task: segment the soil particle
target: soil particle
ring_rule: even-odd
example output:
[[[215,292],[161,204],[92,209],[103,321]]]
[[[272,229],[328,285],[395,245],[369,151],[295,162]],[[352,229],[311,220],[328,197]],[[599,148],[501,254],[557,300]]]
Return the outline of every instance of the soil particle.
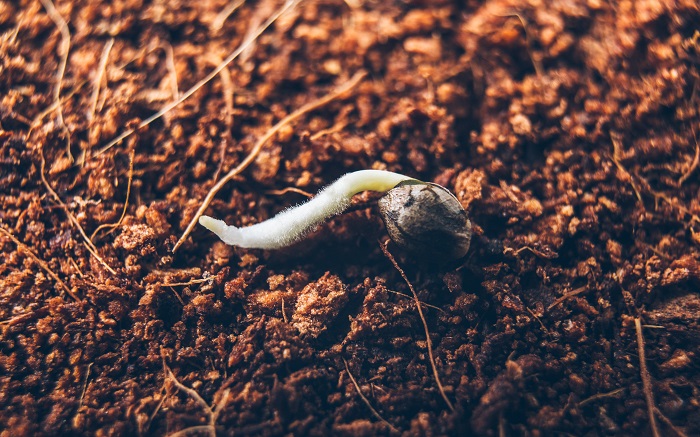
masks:
[[[332,323],[349,299],[345,286],[337,276],[327,273],[317,281],[306,286],[298,295],[292,319],[292,324],[301,334],[316,338]]]

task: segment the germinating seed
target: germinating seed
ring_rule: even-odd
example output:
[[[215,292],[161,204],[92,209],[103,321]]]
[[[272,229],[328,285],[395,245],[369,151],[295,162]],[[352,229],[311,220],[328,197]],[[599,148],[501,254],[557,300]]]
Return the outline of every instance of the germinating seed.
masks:
[[[362,170],[346,174],[322,190],[312,199],[295,207],[290,208],[270,219],[248,227],[242,228],[227,225],[224,221],[205,216],[200,217],[199,223],[217,235],[227,244],[246,248],[277,249],[291,245],[302,238],[326,219],[343,211],[349,206],[353,195],[363,191],[377,191],[386,193],[379,201],[380,210],[390,236],[399,246],[411,252],[452,259],[463,257],[468,249],[471,235],[471,224],[457,199],[445,188],[435,184],[422,182],[401,174],[377,170]]]

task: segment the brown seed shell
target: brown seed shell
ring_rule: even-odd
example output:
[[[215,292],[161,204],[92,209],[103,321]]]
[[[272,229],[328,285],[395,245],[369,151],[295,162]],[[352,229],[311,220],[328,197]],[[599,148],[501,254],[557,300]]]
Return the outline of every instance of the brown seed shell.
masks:
[[[436,184],[411,181],[407,181],[388,191],[378,202],[380,211],[390,237],[396,244],[407,251],[424,259],[439,261],[455,260],[462,257],[467,253],[471,238],[471,223],[458,200],[445,188]]]

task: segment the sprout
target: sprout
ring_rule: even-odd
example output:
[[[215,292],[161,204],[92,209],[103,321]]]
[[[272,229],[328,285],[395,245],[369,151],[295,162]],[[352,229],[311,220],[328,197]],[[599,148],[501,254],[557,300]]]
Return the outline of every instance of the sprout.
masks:
[[[227,244],[246,248],[277,249],[288,246],[299,240],[325,220],[344,211],[350,204],[352,196],[363,191],[389,192],[379,201],[381,213],[391,238],[400,246],[410,251],[419,251],[428,254],[438,254],[451,259],[462,257],[467,251],[471,234],[471,224],[457,199],[445,188],[435,184],[422,182],[401,174],[377,170],[360,170],[343,176],[322,190],[312,199],[300,205],[288,209],[270,219],[248,227],[242,228],[227,225],[224,221],[205,216],[200,217],[199,223],[214,233]]]

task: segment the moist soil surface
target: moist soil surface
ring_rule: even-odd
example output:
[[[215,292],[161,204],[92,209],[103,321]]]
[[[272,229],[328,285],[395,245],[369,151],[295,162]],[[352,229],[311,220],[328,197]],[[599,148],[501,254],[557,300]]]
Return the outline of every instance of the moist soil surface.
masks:
[[[173,1],[4,0],[0,5],[0,435],[235,435],[700,435],[700,145],[700,12],[695,1],[420,1],[306,0],[294,4],[256,39],[255,33],[283,4],[277,1]],[[380,248],[387,236],[372,194],[357,195],[351,211],[334,218],[288,250],[268,251],[229,247],[199,225],[172,251],[213,185],[245,159],[271,128],[289,114],[345,85],[352,78],[363,77],[352,89],[276,130],[250,164],[220,190],[205,212],[240,227],[267,219],[348,171],[371,168],[395,171],[448,187],[467,210],[475,230],[467,257],[452,263],[428,262],[389,243],[388,249],[418,294],[430,336],[429,343],[409,286]],[[219,74],[162,117],[109,148],[110,141],[184,94],[246,40],[253,41]]]

